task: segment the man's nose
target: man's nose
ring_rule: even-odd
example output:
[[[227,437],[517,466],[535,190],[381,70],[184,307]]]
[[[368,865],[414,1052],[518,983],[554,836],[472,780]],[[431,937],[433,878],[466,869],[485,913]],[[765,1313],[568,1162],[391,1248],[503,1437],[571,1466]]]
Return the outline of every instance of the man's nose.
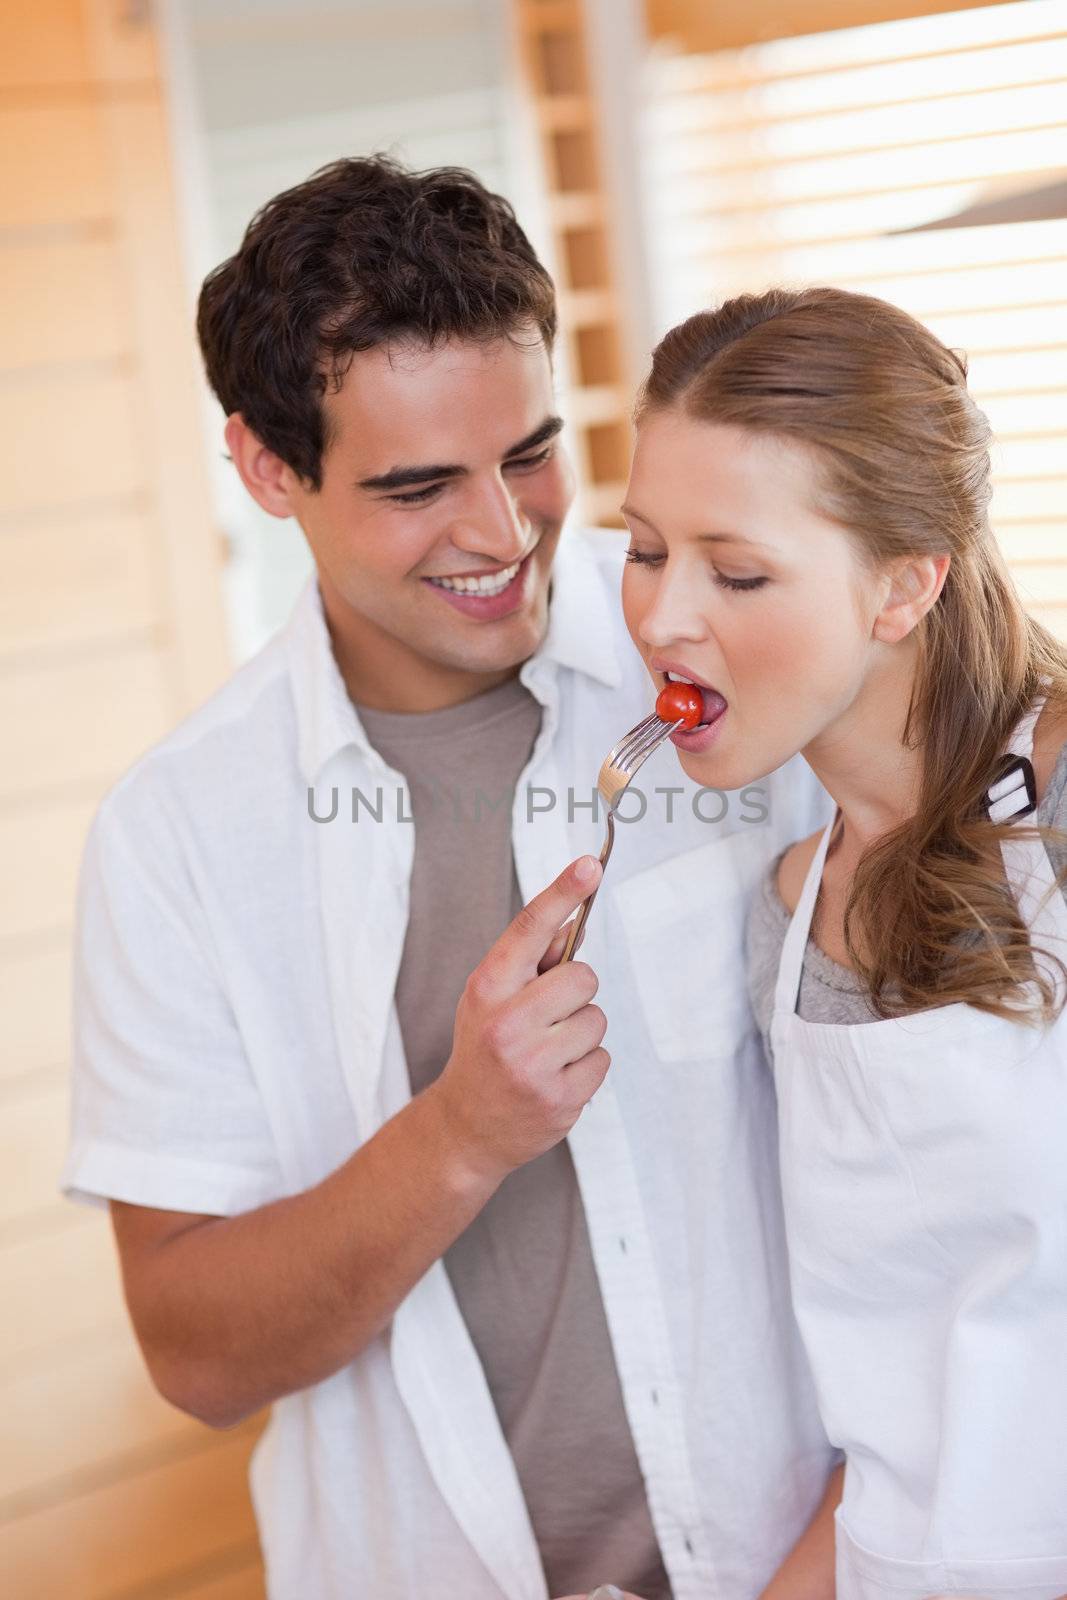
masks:
[[[489,557],[503,565],[509,565],[526,554],[531,542],[531,526],[530,521],[502,478],[495,476],[476,486],[472,486],[473,493],[465,499],[462,512],[451,533],[452,542],[460,549],[470,553]]]

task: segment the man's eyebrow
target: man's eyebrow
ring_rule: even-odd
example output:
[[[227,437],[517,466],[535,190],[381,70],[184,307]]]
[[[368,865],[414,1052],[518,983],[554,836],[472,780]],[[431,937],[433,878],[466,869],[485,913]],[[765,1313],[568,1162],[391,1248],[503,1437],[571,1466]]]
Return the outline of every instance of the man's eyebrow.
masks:
[[[753,548],[773,553],[773,547],[757,540],[751,539],[743,535],[725,531],[697,533],[694,537],[697,542],[718,543],[733,543],[746,545]],[[630,504],[624,504],[621,508],[622,514],[641,522],[659,536],[659,530],[651,520]]]
[[[369,477],[358,481],[357,487],[370,491],[381,491],[398,490],[454,478],[463,474],[467,470],[459,465],[427,465],[423,466],[396,467],[383,474]]]
[[[507,461],[535,449],[560,433],[564,426],[563,419],[558,416],[551,416],[531,433],[505,451],[503,459]]]
[[[429,464],[422,466],[398,466],[383,474],[372,476],[358,481],[357,488],[373,492],[395,491],[453,479],[465,475],[469,469],[457,464]],[[509,461],[530,451],[558,434],[564,426],[563,420],[556,415],[547,419],[532,432],[506,450],[502,459]]]

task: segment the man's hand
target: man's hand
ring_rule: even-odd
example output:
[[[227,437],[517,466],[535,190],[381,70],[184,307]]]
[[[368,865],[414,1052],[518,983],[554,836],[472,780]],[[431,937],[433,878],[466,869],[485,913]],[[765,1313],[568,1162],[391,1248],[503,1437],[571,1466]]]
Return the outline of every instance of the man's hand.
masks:
[[[601,1047],[607,1020],[591,1002],[598,982],[587,965],[551,966],[558,928],[599,882],[600,866],[583,857],[520,913],[472,975],[458,1010],[452,1055],[441,1077],[403,1107],[338,1168],[311,1189],[229,1217],[188,1214],[112,1204],[129,1309],[154,1382],[172,1403],[215,1426],[231,1426],[279,1397],[321,1382],[356,1357],[383,1330],[405,1296],[478,1214],[507,1173],[563,1139],[605,1076],[610,1059]]]
[[[452,1053],[440,1078],[423,1093],[433,1101],[473,1173],[495,1182],[563,1140],[603,1080],[611,1060],[601,1045],[607,1024],[603,1011],[591,1003],[599,985],[593,970],[583,963],[558,964],[561,926],[598,884],[602,870],[596,859],[586,856],[571,864],[556,881],[525,906],[468,979],[457,1010]]]

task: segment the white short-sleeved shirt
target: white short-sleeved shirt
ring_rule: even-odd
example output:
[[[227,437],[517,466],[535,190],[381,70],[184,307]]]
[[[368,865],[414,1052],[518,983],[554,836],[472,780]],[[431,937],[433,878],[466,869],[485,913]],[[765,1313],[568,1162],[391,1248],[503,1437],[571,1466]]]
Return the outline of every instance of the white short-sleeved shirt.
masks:
[[[369,746],[340,676],[312,578],[286,627],[195,714],[140,759],[104,799],[89,835],[79,884],[72,1133],[62,1186],[75,1197],[227,1216],[309,1188],[337,1168],[410,1097],[393,996],[405,931],[414,834],[402,779]],[[743,915],[762,870],[783,845],[826,820],[827,801],[799,760],[751,790],[724,796],[695,789],[666,749],[649,761],[623,814],[647,812],[620,832],[582,954],[599,972],[613,1070],[569,1136],[622,1387],[659,1543],[677,1600],[753,1600],[811,1517],[831,1466],[789,1306],[777,1171],[774,1094],[747,1003],[743,966]],[[253,1461],[252,1484],[273,1600],[400,1600],[424,1593],[473,1600],[546,1600],[545,1583],[518,1482],[477,1357],[440,1262],[409,1294],[386,1333],[331,1379],[278,1401]],[[603,836],[589,799],[605,751],[649,710],[650,685],[621,625],[619,536],[566,535],[557,556],[548,637],[520,675],[543,708],[541,732],[514,801],[513,842],[520,885],[527,900]]]

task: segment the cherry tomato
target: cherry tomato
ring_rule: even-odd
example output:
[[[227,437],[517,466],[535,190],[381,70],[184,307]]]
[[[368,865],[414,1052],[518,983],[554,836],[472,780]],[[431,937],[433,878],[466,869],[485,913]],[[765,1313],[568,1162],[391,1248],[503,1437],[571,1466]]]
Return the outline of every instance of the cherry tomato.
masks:
[[[702,723],[704,715],[704,705],[703,696],[699,688],[682,682],[670,682],[661,692],[656,700],[655,711],[664,722],[674,723],[681,719],[683,731],[692,730]]]

